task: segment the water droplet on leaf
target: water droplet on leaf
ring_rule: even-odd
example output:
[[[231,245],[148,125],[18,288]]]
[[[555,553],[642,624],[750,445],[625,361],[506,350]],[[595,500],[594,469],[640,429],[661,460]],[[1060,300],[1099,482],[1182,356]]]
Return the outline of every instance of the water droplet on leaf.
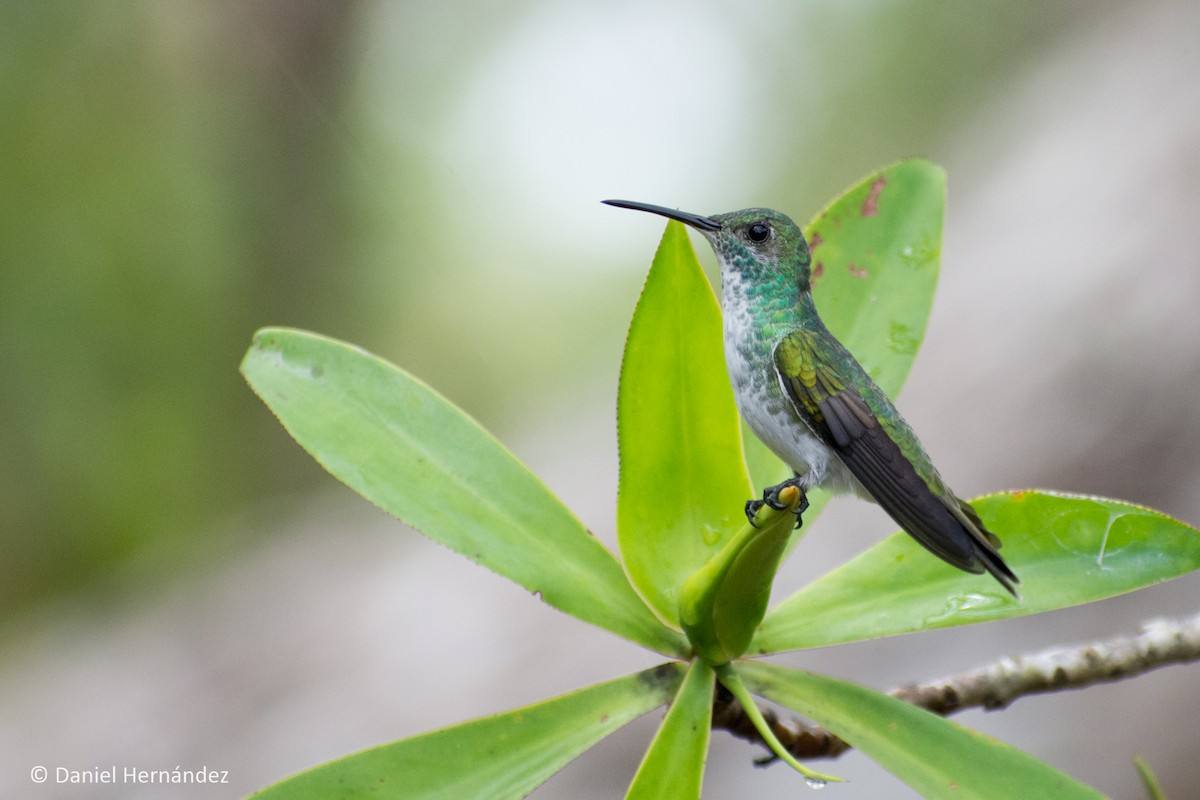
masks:
[[[931,616],[924,621],[927,626],[943,622],[951,618],[961,621],[967,621],[973,619],[987,619],[990,609],[1008,601],[1009,597],[998,594],[988,593],[967,593],[967,594],[951,597],[942,613]]]

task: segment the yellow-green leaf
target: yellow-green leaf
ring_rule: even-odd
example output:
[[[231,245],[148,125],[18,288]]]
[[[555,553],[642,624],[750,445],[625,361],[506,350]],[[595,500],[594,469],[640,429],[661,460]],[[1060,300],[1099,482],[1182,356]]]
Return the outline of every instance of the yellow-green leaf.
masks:
[[[356,753],[292,776],[253,795],[253,800],[502,800],[521,799],[593,744],[648,711],[669,702],[684,678],[685,664],[674,662],[519,709],[457,725]]]
[[[661,624],[632,590],[617,560],[525,466],[468,416],[410,374],[354,346],[303,331],[266,328],[258,332],[241,366],[247,381],[300,444],[331,473],[372,502],[437,541],[525,587],[556,608],[668,655],[683,655],[688,649],[682,636]]]
[[[650,748],[642,761],[626,796],[626,800],[699,800],[710,732],[714,684],[713,671],[705,661],[695,659]]]
[[[1005,743],[963,727],[941,717],[871,689],[836,679],[759,662],[740,662],[737,668],[749,690],[787,707],[820,724],[872,758],[929,800],[1011,800],[1015,798],[1053,798],[1057,800],[1103,800],[1100,794],[1050,766]]]
[[[729,536],[745,522],[743,507],[752,494],[743,456],[737,412],[721,354],[721,320],[715,297],[699,265],[682,223],[669,222],[634,313],[623,358],[618,403],[618,430],[620,466],[617,520],[618,539],[627,574],[643,598],[669,624],[678,625],[679,592],[683,581],[719,551]]]

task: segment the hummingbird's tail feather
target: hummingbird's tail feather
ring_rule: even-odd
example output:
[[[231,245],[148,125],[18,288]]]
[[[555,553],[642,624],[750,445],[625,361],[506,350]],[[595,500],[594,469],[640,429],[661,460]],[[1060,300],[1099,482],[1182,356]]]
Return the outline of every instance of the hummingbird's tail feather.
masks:
[[[962,510],[961,516],[941,503],[939,497],[939,503],[949,514],[936,514],[932,518],[901,520],[897,515],[891,514],[912,537],[933,553],[952,565],[970,573],[981,574],[986,571],[1015,598],[1020,598],[1015,586],[1021,582],[997,551],[1002,546],[999,537],[985,528],[975,512],[967,503],[955,498]],[[939,520],[931,525],[931,520]],[[881,504],[890,511],[886,504]]]
[[[1014,585],[1021,583],[1019,579],[994,549],[989,546],[979,548],[977,554],[985,569],[1015,598],[1019,600],[1020,596]],[[991,538],[996,538],[994,534],[990,534]]]
[[[975,543],[975,554],[982,566],[1014,597],[1020,597],[1014,586],[1021,582],[997,551],[1003,546],[999,537],[985,527],[973,506],[960,498],[955,497],[962,516],[960,518]]]

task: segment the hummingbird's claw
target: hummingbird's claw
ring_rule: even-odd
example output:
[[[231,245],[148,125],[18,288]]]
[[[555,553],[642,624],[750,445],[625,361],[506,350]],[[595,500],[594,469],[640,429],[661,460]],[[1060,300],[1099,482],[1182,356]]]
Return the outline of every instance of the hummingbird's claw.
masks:
[[[751,500],[746,503],[745,511],[750,524],[755,527],[754,519],[759,510],[765,505],[777,511],[786,509],[788,504],[780,500],[780,494],[783,489],[793,487],[799,490],[801,494],[801,500],[795,511],[796,519],[796,528],[800,528],[802,524],[802,514],[809,508],[809,501],[799,478],[795,477],[784,481],[779,484],[765,489],[761,500]]]
[[[761,500],[748,500],[745,505],[745,513],[749,522],[752,527],[757,528],[755,521],[755,517],[765,502]]]

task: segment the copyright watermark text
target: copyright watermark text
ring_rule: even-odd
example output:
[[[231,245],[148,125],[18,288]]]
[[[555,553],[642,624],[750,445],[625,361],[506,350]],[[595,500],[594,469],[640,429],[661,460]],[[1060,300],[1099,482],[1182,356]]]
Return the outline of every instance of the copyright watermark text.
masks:
[[[60,766],[51,767],[36,765],[30,769],[30,778],[34,784],[160,784],[164,785],[183,784],[228,784],[228,771],[214,769],[204,766],[194,769],[177,766],[173,769],[142,769],[135,767],[104,766],[76,769]]]

